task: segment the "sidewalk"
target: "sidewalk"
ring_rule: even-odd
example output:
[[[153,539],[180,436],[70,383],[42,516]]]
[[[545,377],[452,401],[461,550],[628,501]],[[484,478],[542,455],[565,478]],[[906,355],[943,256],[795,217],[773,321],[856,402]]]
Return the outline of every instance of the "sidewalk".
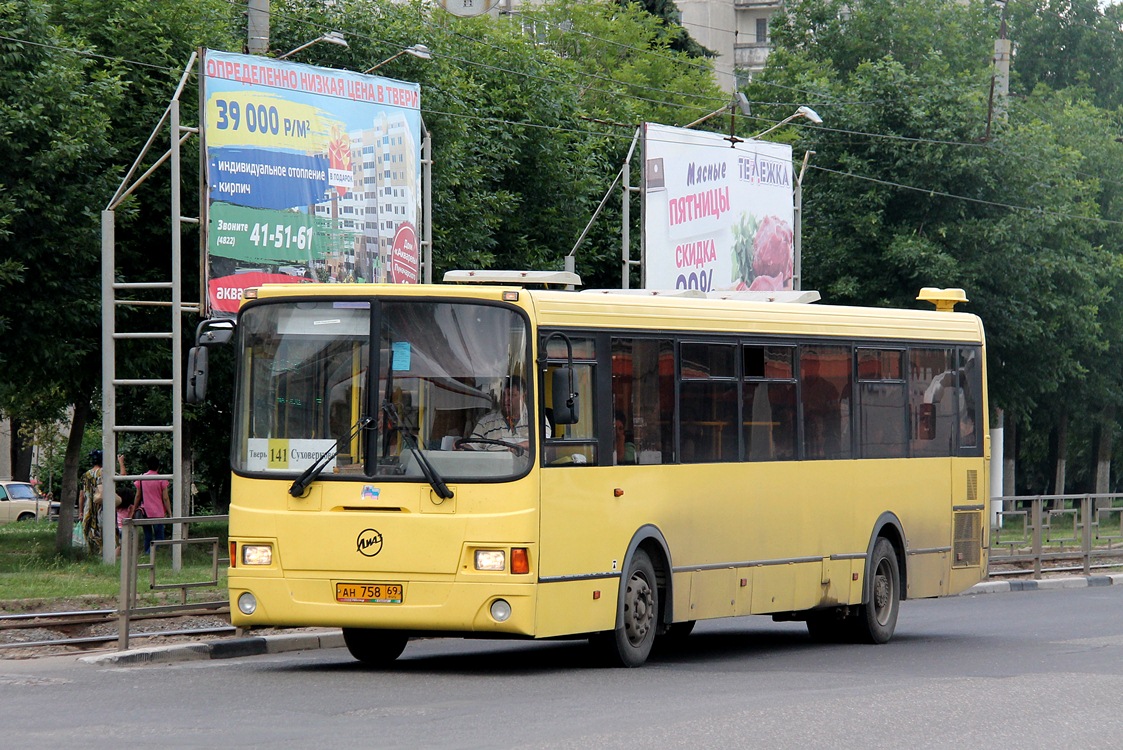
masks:
[[[164,663],[212,659],[223,659],[297,651],[344,647],[342,633],[337,629],[326,629],[322,631],[238,638],[151,647],[80,657],[80,662],[100,666],[111,666]],[[958,596],[1028,591],[1123,585],[1123,574],[1084,576],[1030,580],[988,581],[977,584]]]

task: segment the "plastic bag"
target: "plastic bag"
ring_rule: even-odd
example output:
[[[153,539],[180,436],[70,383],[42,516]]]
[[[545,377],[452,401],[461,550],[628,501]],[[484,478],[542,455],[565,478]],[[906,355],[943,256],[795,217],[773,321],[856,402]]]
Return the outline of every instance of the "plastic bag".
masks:
[[[82,524],[79,522],[75,522],[73,527],[71,543],[72,548],[84,550],[87,548],[87,543],[84,534]]]

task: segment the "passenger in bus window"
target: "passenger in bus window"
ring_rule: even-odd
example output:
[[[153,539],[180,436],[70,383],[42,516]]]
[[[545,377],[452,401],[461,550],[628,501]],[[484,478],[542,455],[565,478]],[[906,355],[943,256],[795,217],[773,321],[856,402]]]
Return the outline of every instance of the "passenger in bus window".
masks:
[[[628,440],[626,429],[626,419],[623,411],[616,411],[614,417],[614,450],[613,454],[614,464],[636,464],[636,449],[634,443]]]

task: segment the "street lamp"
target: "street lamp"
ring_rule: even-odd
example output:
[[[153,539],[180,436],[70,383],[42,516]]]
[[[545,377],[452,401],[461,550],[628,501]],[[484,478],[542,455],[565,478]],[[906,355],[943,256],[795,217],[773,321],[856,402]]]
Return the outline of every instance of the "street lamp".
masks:
[[[368,74],[397,58],[404,54],[407,54],[422,60],[429,60],[433,57],[428,47],[423,44],[415,44],[404,49],[364,71],[364,74]]]
[[[798,118],[803,117],[815,124],[820,124],[824,121],[814,110],[806,106],[800,106],[796,112],[763,131],[751,137],[754,138],[759,138]]]
[[[277,57],[278,60],[285,59],[298,52],[318,43],[323,42],[345,47],[350,47],[342,33],[335,31],[330,31],[321,36]]]

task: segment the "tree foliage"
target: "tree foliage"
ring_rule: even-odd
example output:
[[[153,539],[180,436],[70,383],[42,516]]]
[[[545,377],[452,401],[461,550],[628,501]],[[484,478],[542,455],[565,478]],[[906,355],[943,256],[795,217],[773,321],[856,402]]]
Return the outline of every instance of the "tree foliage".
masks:
[[[1103,358],[1118,355],[1108,343],[1118,338],[1120,218],[1118,172],[1121,147],[1103,136],[1103,123],[1119,117],[1098,107],[1094,89],[1070,86],[1086,75],[1068,68],[1066,87],[1053,89],[1041,67],[1043,33],[1028,50],[1020,38],[1015,70],[1027,59],[1021,81],[1037,83],[1027,95],[1000,102],[989,140],[985,140],[992,74],[991,52],[1001,21],[996,11],[977,3],[806,0],[789,4],[772,32],[776,47],[765,73],[750,86],[755,100],[797,91],[824,115],[825,125],[788,130],[798,152],[815,151],[804,193],[804,273],[807,288],[820,288],[829,301],[879,305],[911,305],[919,286],[963,286],[987,327],[991,402],[1021,420],[1041,419],[1058,402],[1080,391],[1093,405],[1114,402],[1118,369]]]

